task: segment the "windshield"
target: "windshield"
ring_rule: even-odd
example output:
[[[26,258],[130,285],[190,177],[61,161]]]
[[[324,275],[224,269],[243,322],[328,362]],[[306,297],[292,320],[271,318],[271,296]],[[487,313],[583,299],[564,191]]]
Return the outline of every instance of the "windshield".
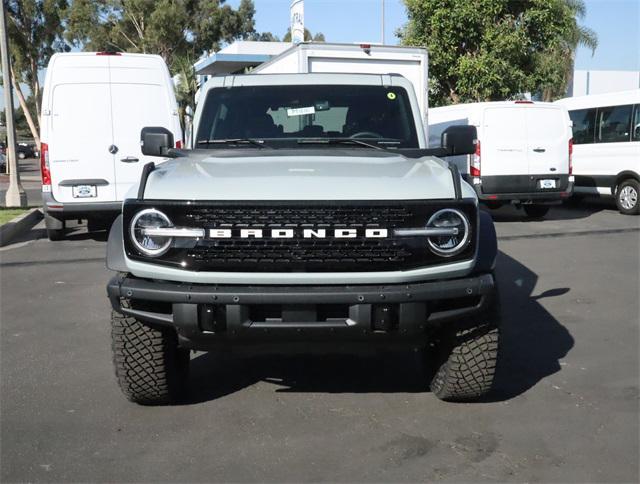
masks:
[[[406,90],[400,87],[352,85],[284,85],[280,86],[249,86],[213,89],[208,92],[200,120],[196,141],[196,148],[229,147],[215,140],[263,140],[270,146],[288,145],[317,140],[322,143],[331,140],[352,139],[386,147],[419,148],[411,106]]]

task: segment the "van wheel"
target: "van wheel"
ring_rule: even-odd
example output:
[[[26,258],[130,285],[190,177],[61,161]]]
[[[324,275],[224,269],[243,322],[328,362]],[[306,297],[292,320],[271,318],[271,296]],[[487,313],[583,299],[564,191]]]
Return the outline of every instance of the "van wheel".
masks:
[[[123,315],[113,311],[111,321],[112,350],[116,376],[121,390],[130,401],[145,405],[160,405],[176,403],[181,399],[185,392],[189,369],[189,351],[178,347],[177,336],[174,330],[152,328],[132,317]]]
[[[626,179],[618,187],[616,194],[616,204],[620,213],[628,215],[636,215],[640,213],[640,205],[638,200],[640,192],[640,183],[634,179]]]
[[[548,212],[550,208],[544,205],[523,205],[524,210],[526,214],[530,218],[541,218],[545,216]]]
[[[60,220],[52,216],[45,212],[44,217],[47,234],[49,241],[57,241],[65,239],[65,232],[66,224],[65,220]]]

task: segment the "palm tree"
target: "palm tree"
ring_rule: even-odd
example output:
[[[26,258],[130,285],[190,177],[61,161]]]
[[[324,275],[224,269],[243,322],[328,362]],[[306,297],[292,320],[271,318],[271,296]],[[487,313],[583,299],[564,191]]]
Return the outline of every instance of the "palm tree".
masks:
[[[562,74],[564,82],[560,85],[553,86],[549,86],[543,89],[542,95],[543,101],[550,101],[554,99],[565,95],[569,87],[569,83],[572,82],[575,63],[575,55],[578,47],[585,47],[591,50],[593,56],[598,45],[597,34],[591,29],[579,24],[579,21],[584,19],[586,15],[586,6],[584,0],[563,0],[573,19],[572,25],[566,32],[562,40],[558,59],[561,63],[563,71]]]

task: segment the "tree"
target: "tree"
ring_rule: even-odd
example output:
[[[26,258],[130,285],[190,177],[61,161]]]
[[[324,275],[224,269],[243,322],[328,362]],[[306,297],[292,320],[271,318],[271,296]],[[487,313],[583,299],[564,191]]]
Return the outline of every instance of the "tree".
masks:
[[[224,0],[74,0],[68,11],[66,38],[69,42],[86,50],[102,50],[159,54],[171,69],[175,59],[185,56],[196,58],[203,53],[218,50],[222,42],[231,42],[236,39],[247,38],[255,32],[253,18],[255,11],[252,0],[242,0],[237,10],[225,4]]]
[[[314,35],[312,35],[310,31],[305,28],[304,31],[304,41],[325,42],[325,38],[323,33],[319,32]],[[289,28],[285,34],[282,40],[284,42],[292,42],[291,29]]]
[[[585,42],[585,38],[577,35],[578,30],[595,41],[595,35],[577,24],[576,15],[585,10],[582,0],[478,0],[474,2],[464,2],[453,0],[405,0],[409,21],[398,34],[404,44],[426,47],[429,53],[430,87],[430,101],[433,106],[461,102],[498,100],[516,96],[526,92],[562,93],[566,86],[567,56],[573,56],[577,45]]]
[[[66,46],[62,39],[63,23],[63,13],[67,6],[67,0],[11,0],[6,2],[7,12],[7,28],[9,39],[9,46],[12,63],[11,74],[13,86],[26,122],[39,149],[40,108],[42,96],[38,72],[47,65],[51,55],[57,51],[66,50]],[[29,87],[33,101],[29,103],[22,87],[23,83]]]

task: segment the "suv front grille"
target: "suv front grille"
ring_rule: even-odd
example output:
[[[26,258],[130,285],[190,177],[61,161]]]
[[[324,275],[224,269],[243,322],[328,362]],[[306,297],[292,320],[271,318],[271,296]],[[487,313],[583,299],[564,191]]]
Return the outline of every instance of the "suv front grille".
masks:
[[[127,227],[135,213],[144,208],[155,208],[165,213],[175,226],[211,229],[229,229],[236,233],[243,228],[269,231],[273,229],[315,230],[358,229],[358,236],[354,238],[238,238],[206,238],[196,241],[177,241],[167,253],[157,258],[142,257],[126,238],[125,246],[128,256],[133,259],[197,271],[236,272],[354,272],[406,270],[472,258],[475,250],[475,233],[471,236],[472,243],[460,254],[451,258],[443,258],[430,251],[423,237],[396,237],[392,229],[424,227],[430,216],[439,209],[452,206],[452,201],[352,202],[200,202],[196,204],[187,202],[163,202],[146,200],[125,203],[123,220]],[[466,213],[474,232],[476,225],[476,207],[471,201],[455,202],[455,207]],[[387,238],[368,238],[361,234],[367,229],[388,229]]]

